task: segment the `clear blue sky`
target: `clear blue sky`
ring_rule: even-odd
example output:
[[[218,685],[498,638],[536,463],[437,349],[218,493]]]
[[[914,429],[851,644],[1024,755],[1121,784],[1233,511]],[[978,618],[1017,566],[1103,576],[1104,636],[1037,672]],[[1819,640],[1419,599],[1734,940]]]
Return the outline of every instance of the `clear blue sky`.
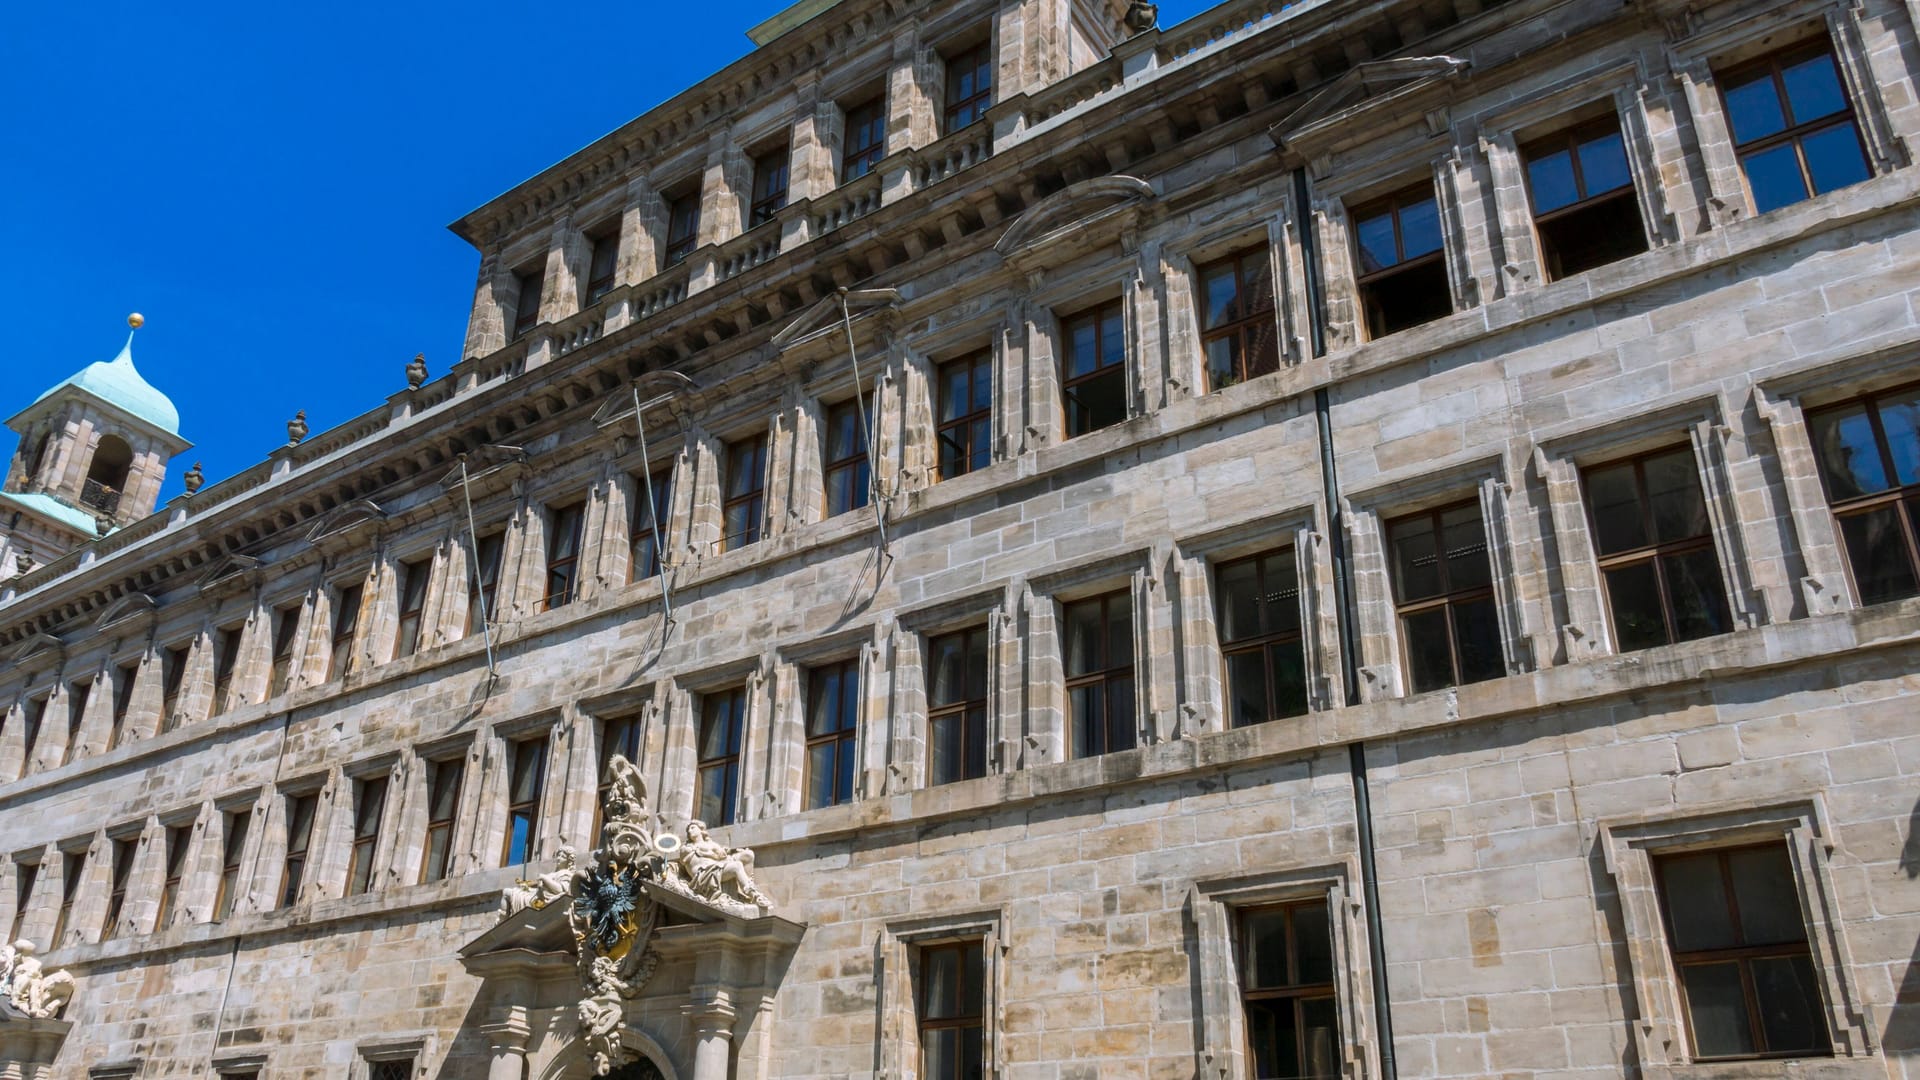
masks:
[[[131,310],[148,317],[133,350],[140,372],[175,401],[194,448],[172,463],[165,495],[180,491],[180,474],[199,459],[211,483],[248,467],[285,440],[285,421],[304,408],[315,433],[365,412],[405,385],[404,365],[423,351],[436,378],[459,358],[478,257],[446,224],[749,51],[744,30],[786,6],[785,0],[722,0],[687,6],[586,1],[557,9],[500,0],[403,3],[346,0],[323,6],[108,1],[11,5],[0,47],[0,279],[0,418],[13,415],[48,386],[119,349]],[[1160,4],[1163,27],[1210,6],[1201,0]],[[0,431],[0,452],[12,453],[13,435]]]

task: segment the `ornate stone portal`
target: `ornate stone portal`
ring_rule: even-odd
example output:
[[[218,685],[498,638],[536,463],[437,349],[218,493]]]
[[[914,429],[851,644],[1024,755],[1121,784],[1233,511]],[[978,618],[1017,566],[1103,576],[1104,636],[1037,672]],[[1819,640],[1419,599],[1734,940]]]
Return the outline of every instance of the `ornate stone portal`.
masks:
[[[772,903],[753,880],[753,852],[713,841],[704,823],[694,819],[676,833],[649,812],[646,785],[636,766],[617,755],[609,762],[599,847],[582,860],[571,848],[558,851],[556,870],[503,891],[501,924],[466,949],[469,969],[489,977],[508,954],[540,955],[531,944],[544,927],[563,917],[571,946],[577,997],[571,1009],[578,1039],[597,1076],[606,1076],[632,1056],[628,1049],[628,1006],[647,988],[667,953],[703,968],[715,957],[727,957],[726,971],[768,970],[768,965],[732,963],[740,955],[760,955],[797,942],[801,927],[768,914]],[[725,1077],[735,1008],[728,990],[702,989],[709,999],[692,1003],[695,1080]],[[528,987],[518,965],[513,995],[530,1000],[541,997]],[[770,987],[741,985],[741,997],[770,1000]],[[503,1032],[516,1025],[501,1020],[493,1027]],[[714,986],[711,978],[694,979],[705,988]],[[663,924],[678,920],[664,936]]]

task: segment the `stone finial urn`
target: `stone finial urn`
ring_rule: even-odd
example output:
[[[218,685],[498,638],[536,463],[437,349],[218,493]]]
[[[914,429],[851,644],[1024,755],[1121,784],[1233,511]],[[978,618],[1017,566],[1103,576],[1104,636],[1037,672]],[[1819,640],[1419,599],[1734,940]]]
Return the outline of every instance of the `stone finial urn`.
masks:
[[[428,370],[423,353],[416,355],[406,368],[407,381],[410,390],[418,390],[427,379]]]
[[[201,463],[196,461],[192,466],[183,476],[183,481],[186,493],[191,495],[197,492],[203,485],[205,479]]]
[[[309,432],[310,428],[307,422],[304,410],[299,410],[294,418],[287,423],[288,441],[288,446],[296,446],[300,444]]]

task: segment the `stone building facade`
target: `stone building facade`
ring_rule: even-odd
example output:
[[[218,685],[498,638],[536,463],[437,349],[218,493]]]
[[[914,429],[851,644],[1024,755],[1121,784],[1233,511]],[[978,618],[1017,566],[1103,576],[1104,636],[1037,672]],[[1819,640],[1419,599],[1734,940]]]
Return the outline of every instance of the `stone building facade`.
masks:
[[[811,3],[737,63],[459,221],[481,261],[465,356],[449,373],[0,587],[0,916],[76,979],[66,1035],[7,1067],[44,1077],[588,1077],[593,1021],[615,1025],[614,1075],[693,1078],[1702,1077],[1920,1076],[1920,548],[1917,8],[1897,0],[1588,4],[1541,0],[1232,0],[1179,27],[1144,29],[1143,7],[1072,0]],[[593,1013],[567,926],[588,901],[560,859],[590,851],[631,805],[612,797],[618,753],[655,829],[748,850],[765,905],[738,909],[647,891],[643,987]]]

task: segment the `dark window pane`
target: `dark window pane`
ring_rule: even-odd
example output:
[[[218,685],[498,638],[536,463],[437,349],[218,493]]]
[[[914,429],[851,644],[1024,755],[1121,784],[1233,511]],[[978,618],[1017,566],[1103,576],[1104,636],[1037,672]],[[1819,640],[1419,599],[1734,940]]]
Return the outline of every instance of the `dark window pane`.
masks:
[[[1850,120],[1808,135],[1801,141],[1816,194],[1828,192],[1869,179],[1870,174],[1855,125]]]
[[[931,759],[930,770],[932,784],[948,783],[963,778],[963,737],[964,721],[961,713],[934,718],[930,723]]]
[[[1544,214],[1579,201],[1580,197],[1574,175],[1571,150],[1563,149],[1528,160],[1526,165],[1535,214]]]
[[[1694,456],[1689,448],[1681,448],[1646,458],[1643,467],[1656,542],[1668,542],[1706,535],[1710,529]]]
[[[1341,1075],[1335,1002],[1331,997],[1304,999],[1300,1004],[1301,1027],[1300,1040],[1303,1057],[1302,1077],[1314,1080],[1330,1080]]]
[[[1268,1078],[1293,1078],[1298,1076],[1298,1039],[1294,1021],[1293,1004],[1288,998],[1247,1002],[1248,1034],[1254,1060],[1254,1076],[1260,1080]]]
[[[1302,716],[1308,711],[1306,671],[1303,650],[1298,641],[1269,646],[1268,653],[1273,682],[1272,712],[1274,717]]]
[[[1212,329],[1225,323],[1235,321],[1242,317],[1241,306],[1238,302],[1237,276],[1233,264],[1215,266],[1203,275],[1201,288],[1204,305],[1203,314],[1203,328]]]
[[[1744,1055],[1755,1053],[1738,963],[1729,962],[1686,966],[1680,970],[1692,1022],[1697,1056],[1704,1058]]]
[[[1452,606],[1456,647],[1459,655],[1461,684],[1501,677],[1504,673],[1504,662],[1495,607],[1491,598],[1458,603]]]
[[[1334,975],[1328,906],[1323,903],[1297,905],[1292,908],[1297,964],[1295,983],[1301,985],[1332,982]]]
[[[962,748],[964,766],[968,777],[981,777],[986,775],[987,740],[986,735],[986,718],[984,709],[975,708],[967,711],[967,730]]]
[[[1617,129],[1595,136],[1579,144],[1579,155],[1586,196],[1591,197],[1631,185],[1631,176],[1621,134]]]
[[[1402,259],[1410,259],[1440,251],[1443,244],[1436,202],[1431,196],[1412,203],[1401,205],[1400,212]]]
[[[1675,641],[1686,641],[1727,632],[1731,629],[1731,621],[1717,558],[1711,548],[1676,556],[1668,556],[1661,559],[1662,568],[1667,578],[1674,619]]]
[[[1793,124],[1803,124],[1848,109],[1848,103],[1831,53],[1822,53],[1783,67],[1782,74]]]
[[[1763,213],[1804,200],[1809,196],[1801,173],[1795,147],[1788,141],[1766,150],[1746,156],[1742,159],[1757,212]]]
[[[1822,1012],[1822,999],[1810,958],[1801,956],[1755,959],[1751,965],[1756,1000],[1767,1051],[1771,1053],[1811,1052],[1829,1049],[1829,1040]]]
[[[1877,403],[1881,423],[1894,463],[1896,477],[1902,485],[1920,484],[1920,391],[1910,389],[1900,395],[1882,399]]]
[[[1889,505],[1840,517],[1839,523],[1855,581],[1863,603],[1872,604],[1905,597],[1920,592],[1900,522],[1901,507]]]
[[[1432,520],[1428,517],[1422,516],[1396,524],[1391,531],[1390,541],[1396,598],[1403,604],[1440,594],[1442,589]]]
[[[1446,560],[1446,586],[1448,591],[1455,592],[1486,586],[1492,581],[1484,530],[1478,505],[1462,505],[1443,511],[1440,516],[1443,548]]]
[[[1134,711],[1133,683],[1131,677],[1119,677],[1111,680],[1107,685],[1107,752],[1114,752],[1133,749],[1136,744],[1136,729]]]
[[[1668,644],[1655,568],[1650,561],[1605,571],[1604,577],[1619,651],[1625,652]]]
[[[1447,628],[1447,608],[1437,607],[1402,617],[1402,631],[1406,646],[1409,679],[1413,692],[1423,692],[1452,685],[1454,680]]]
[[[1065,613],[1065,659],[1066,673],[1069,677],[1083,675],[1102,667],[1098,651],[1101,639],[1101,603],[1097,600],[1066,605]]]
[[[1831,499],[1842,500],[1885,490],[1891,486],[1864,403],[1816,413],[1809,418],[1810,437]],[[1893,415],[1883,409],[1883,423]],[[1895,433],[1888,426],[1889,440]]]
[[[1733,947],[1739,943],[1732,927],[1718,852],[1704,852],[1661,859],[1661,884],[1667,901],[1673,934],[1673,948],[1683,951]]]
[[[1273,908],[1249,912],[1244,919],[1246,971],[1242,974],[1248,988],[1284,987],[1292,984],[1287,964],[1287,908]]]
[[[1634,471],[1630,462],[1587,470],[1584,474],[1595,533],[1596,551],[1601,556],[1645,546],[1648,542],[1634,479]]]
[[[1119,423],[1126,418],[1126,383],[1124,369],[1116,367],[1101,375],[1079,383],[1066,390],[1069,435],[1084,434]]]
[[[1806,939],[1805,926],[1788,856],[1785,845],[1773,844],[1763,847],[1729,852],[1727,862],[1738,903],[1743,944],[1753,946],[1800,942]]]
[[[1223,565],[1218,574],[1219,629],[1222,641],[1231,642],[1261,634],[1258,562],[1250,559]]]
[[[1090,756],[1105,752],[1104,735],[1103,685],[1097,683],[1068,689],[1071,723],[1072,741],[1071,752],[1075,758]]]
[[[1762,71],[1728,86],[1724,95],[1735,144],[1743,144],[1784,130],[1788,124],[1770,72]]]
[[[1267,713],[1267,689],[1262,654],[1258,651],[1229,654],[1226,658],[1229,723],[1236,727],[1263,722],[1270,718]]]
[[[1390,212],[1359,221],[1356,227],[1356,235],[1359,247],[1362,273],[1370,273],[1390,267],[1400,261],[1394,237],[1394,219]]]

